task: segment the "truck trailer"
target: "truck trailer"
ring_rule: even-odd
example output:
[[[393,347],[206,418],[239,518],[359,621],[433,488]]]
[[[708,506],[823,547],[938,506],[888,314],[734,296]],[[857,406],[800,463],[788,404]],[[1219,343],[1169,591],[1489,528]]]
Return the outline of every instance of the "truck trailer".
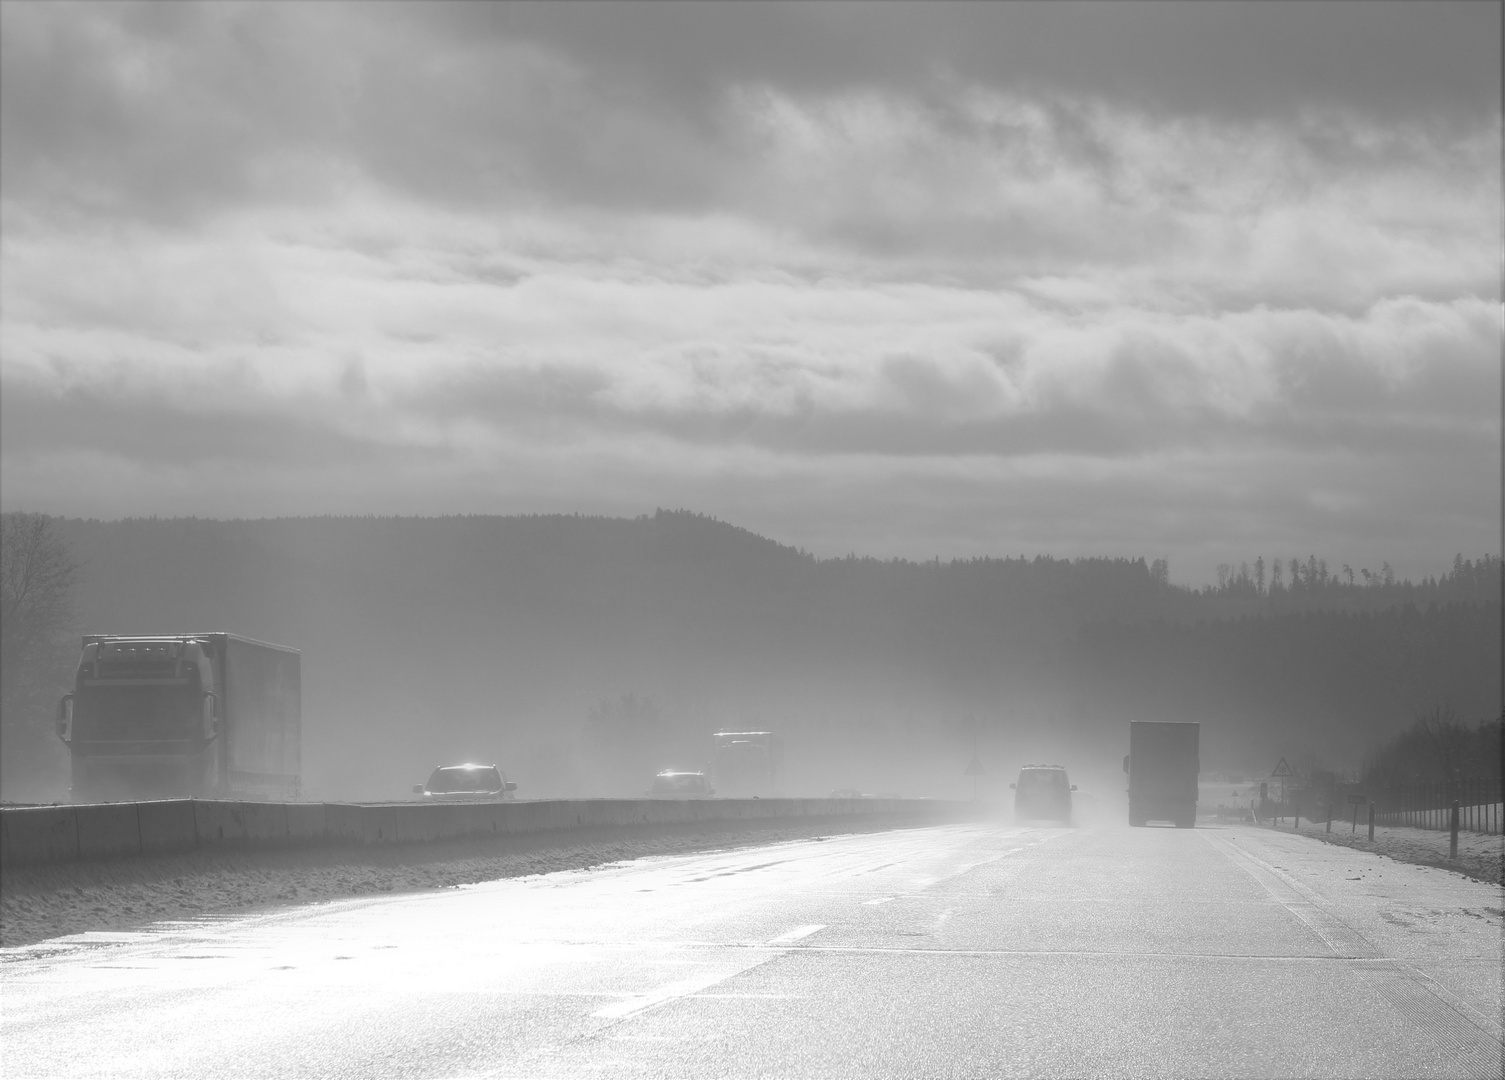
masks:
[[[777,736],[767,731],[719,732],[714,734],[714,781],[719,794],[730,797],[766,797],[778,794],[781,778],[782,748]]]
[[[70,751],[73,801],[97,801],[184,797],[230,797],[298,798],[301,790],[301,655],[298,650],[221,632],[163,636],[85,635],[72,692],[60,699],[57,732]]]
[[[1199,762],[1199,724],[1179,722],[1130,722],[1129,756],[1124,759],[1124,769],[1128,774],[1129,818],[1131,826],[1140,827],[1151,821],[1167,821],[1179,828],[1192,828],[1195,824]]]

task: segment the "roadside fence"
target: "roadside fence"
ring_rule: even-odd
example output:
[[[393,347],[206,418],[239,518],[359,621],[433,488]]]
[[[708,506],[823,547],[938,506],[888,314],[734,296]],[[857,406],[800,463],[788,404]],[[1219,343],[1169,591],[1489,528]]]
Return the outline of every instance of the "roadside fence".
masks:
[[[1500,778],[1463,778],[1451,781],[1431,781],[1380,788],[1352,783],[1338,783],[1303,792],[1300,798],[1308,808],[1308,815],[1312,820],[1349,821],[1356,827],[1366,821],[1382,826],[1401,826],[1440,831],[1453,831],[1453,810],[1457,807],[1457,830],[1497,835],[1502,834],[1502,784]],[[1263,816],[1273,817],[1280,813],[1291,814],[1288,807],[1270,804]]]
[[[1450,830],[1452,810],[1455,801],[1459,807],[1458,829],[1498,835],[1502,833],[1502,781],[1498,778],[1466,778],[1457,780],[1420,783],[1372,791],[1369,796],[1375,807],[1375,819],[1378,824],[1406,826],[1443,831]]]

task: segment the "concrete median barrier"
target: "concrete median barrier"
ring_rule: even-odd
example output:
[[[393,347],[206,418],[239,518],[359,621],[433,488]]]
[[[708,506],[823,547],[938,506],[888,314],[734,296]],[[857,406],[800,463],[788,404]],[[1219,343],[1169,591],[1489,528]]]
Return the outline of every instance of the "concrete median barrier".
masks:
[[[289,835],[287,804],[270,802],[250,802],[240,804],[240,810],[244,824],[246,842],[260,846],[286,846]]]
[[[334,844],[360,844],[365,842],[365,835],[363,813],[364,807],[356,804],[336,803],[323,803],[324,825],[323,839]]]
[[[290,842],[304,844],[325,840],[329,833],[326,804],[318,803],[286,803],[287,832]]]
[[[387,804],[277,803],[201,799],[50,807],[0,808],[0,862],[11,865],[182,853],[190,850],[243,847],[348,846],[434,843],[475,837],[592,829],[800,819],[876,819],[925,823],[961,820],[976,812],[969,804],[951,802],[837,799],[721,799],[686,800],[640,799],[561,800],[470,804],[392,803]]]
[[[368,845],[398,843],[398,812],[401,808],[396,805],[366,805],[361,807],[362,842]]]
[[[504,828],[508,833],[519,833],[540,831],[548,827],[550,804],[545,802],[520,802],[505,805]]]
[[[457,837],[493,835],[501,831],[501,819],[505,811],[502,804],[498,803],[455,804],[446,808],[449,836]]]
[[[442,804],[434,805],[413,804],[395,806],[396,840],[401,843],[440,841],[454,839],[484,831],[479,815],[473,813],[479,806],[460,804]]]
[[[74,806],[59,806],[7,808],[0,811],[0,865],[24,865],[78,860],[79,854],[77,820]]]
[[[193,800],[181,799],[164,801],[142,802],[137,805],[141,855],[174,854],[192,850],[198,844]]]
[[[210,847],[242,843],[246,838],[245,818],[242,812],[243,803],[229,801],[192,799],[198,847]]]
[[[74,807],[77,822],[79,859],[86,860],[139,856],[141,852],[138,803],[112,803],[79,805]]]

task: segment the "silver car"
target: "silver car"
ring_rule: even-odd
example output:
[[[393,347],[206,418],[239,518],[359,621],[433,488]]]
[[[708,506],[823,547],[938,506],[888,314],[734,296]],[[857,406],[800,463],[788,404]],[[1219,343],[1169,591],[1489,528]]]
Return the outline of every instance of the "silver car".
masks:
[[[649,793],[650,797],[659,798],[705,798],[715,794],[703,772],[664,770],[656,775]]]
[[[494,765],[467,764],[435,767],[426,784],[413,786],[413,792],[435,802],[495,801],[515,799],[516,783],[508,781],[503,773]]]

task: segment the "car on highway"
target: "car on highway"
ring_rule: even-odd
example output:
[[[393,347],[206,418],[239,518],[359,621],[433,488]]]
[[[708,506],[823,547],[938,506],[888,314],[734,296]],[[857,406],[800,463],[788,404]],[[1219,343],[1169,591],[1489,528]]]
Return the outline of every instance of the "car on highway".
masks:
[[[659,798],[705,798],[715,794],[704,772],[688,771],[666,770],[658,773],[655,777],[649,792],[650,797]]]
[[[413,786],[412,791],[423,796],[425,801],[442,802],[465,802],[515,800],[516,783],[507,780],[505,774],[495,765],[466,763],[436,767],[425,784]]]
[[[1070,823],[1072,812],[1072,793],[1077,787],[1070,784],[1064,767],[1057,765],[1029,764],[1022,768],[1016,782],[1009,785],[1015,791],[1014,808],[1016,819],[1045,820]]]

